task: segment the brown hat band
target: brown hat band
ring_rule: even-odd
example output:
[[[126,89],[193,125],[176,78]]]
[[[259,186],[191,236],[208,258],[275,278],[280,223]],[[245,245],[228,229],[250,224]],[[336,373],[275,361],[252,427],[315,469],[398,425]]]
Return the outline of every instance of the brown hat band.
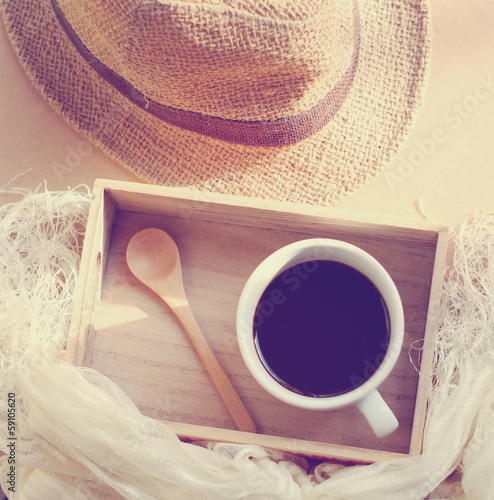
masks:
[[[142,109],[174,126],[211,137],[238,144],[270,147],[294,144],[314,134],[330,121],[340,108],[345,100],[352,85],[358,64],[360,44],[360,24],[358,2],[354,0],[354,48],[350,66],[336,85],[313,107],[299,114],[272,120],[250,121],[226,119],[164,105],[147,97],[129,82],[95,57],[83,43],[65,16],[57,1],[51,0],[53,8],[60,24],[73,44],[82,56],[99,75],[118,90],[124,96]]]

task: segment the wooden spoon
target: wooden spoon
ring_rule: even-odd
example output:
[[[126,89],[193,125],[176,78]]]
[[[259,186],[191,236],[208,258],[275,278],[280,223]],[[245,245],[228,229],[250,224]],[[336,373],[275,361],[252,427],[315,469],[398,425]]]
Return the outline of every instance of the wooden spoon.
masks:
[[[134,276],[158,295],[169,305],[183,325],[192,343],[235,422],[240,431],[256,432],[256,427],[254,423],[196,323],[185,294],[183,284],[180,260],[178,249],[173,239],[165,232],[156,228],[149,228],[136,233],[129,242],[126,253],[127,264]]]

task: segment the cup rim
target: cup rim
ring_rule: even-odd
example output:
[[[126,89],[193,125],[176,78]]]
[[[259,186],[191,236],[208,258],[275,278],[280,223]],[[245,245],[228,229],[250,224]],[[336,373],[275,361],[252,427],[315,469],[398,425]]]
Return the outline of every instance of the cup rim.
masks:
[[[350,405],[362,400],[382,383],[392,371],[399,357],[404,337],[404,316],[402,303],[397,287],[387,271],[372,255],[353,244],[330,238],[310,238],[291,243],[273,252],[260,263],[249,277],[244,285],[238,302],[236,319],[237,339],[242,357],[249,371],[258,383],[268,392],[278,399],[290,405],[305,409],[320,410],[335,409]],[[346,393],[334,396],[314,397],[297,393],[285,387],[275,380],[260,360],[254,342],[253,327],[254,315],[259,301],[264,291],[274,278],[294,265],[312,260],[329,260],[347,264],[361,272],[371,280],[380,292],[387,306],[390,320],[390,342],[383,361],[374,374],[360,386]]]

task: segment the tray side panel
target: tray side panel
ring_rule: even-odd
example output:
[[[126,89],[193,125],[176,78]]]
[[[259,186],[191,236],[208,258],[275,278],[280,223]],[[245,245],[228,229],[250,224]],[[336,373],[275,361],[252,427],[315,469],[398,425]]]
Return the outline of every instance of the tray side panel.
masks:
[[[431,383],[431,375],[433,363],[436,335],[439,324],[440,304],[446,265],[446,260],[449,244],[449,229],[444,229],[438,234],[438,238],[428,308],[426,328],[421,352],[420,371],[414,415],[412,433],[409,452],[412,455],[418,455],[422,452],[423,436],[427,409],[427,405]]]
[[[426,220],[416,220],[379,214],[357,213],[333,208],[275,202],[274,201],[231,196],[190,190],[122,182],[100,180],[96,182],[108,194],[119,210],[178,217],[186,222],[190,220],[207,220],[234,224],[285,230],[326,231],[335,230],[342,240],[346,236],[351,238],[357,231],[363,237],[383,240],[387,242],[400,241],[407,241],[409,245],[435,245],[438,231],[445,227]]]
[[[116,209],[114,205],[106,195],[104,190],[96,187],[93,192],[94,197],[91,202],[78,277],[78,281],[74,297],[73,308],[65,355],[65,360],[77,366],[86,365],[91,356],[94,333],[94,320],[100,297],[104,271],[107,257]]]

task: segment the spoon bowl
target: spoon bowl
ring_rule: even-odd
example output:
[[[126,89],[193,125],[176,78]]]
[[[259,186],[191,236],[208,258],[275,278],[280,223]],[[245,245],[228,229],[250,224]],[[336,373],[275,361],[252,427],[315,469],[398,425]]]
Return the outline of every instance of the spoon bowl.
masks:
[[[138,232],[132,238],[127,246],[126,257],[128,266],[134,276],[158,295],[173,308],[176,301],[186,301],[182,278],[181,263],[178,249],[173,239],[164,231],[154,228],[150,228]]]
[[[128,265],[134,275],[138,275],[140,280],[146,284],[154,282],[158,280],[167,279],[180,264],[180,259],[178,249],[174,241],[166,232],[156,229],[148,229],[136,233],[128,244],[126,255]]]

